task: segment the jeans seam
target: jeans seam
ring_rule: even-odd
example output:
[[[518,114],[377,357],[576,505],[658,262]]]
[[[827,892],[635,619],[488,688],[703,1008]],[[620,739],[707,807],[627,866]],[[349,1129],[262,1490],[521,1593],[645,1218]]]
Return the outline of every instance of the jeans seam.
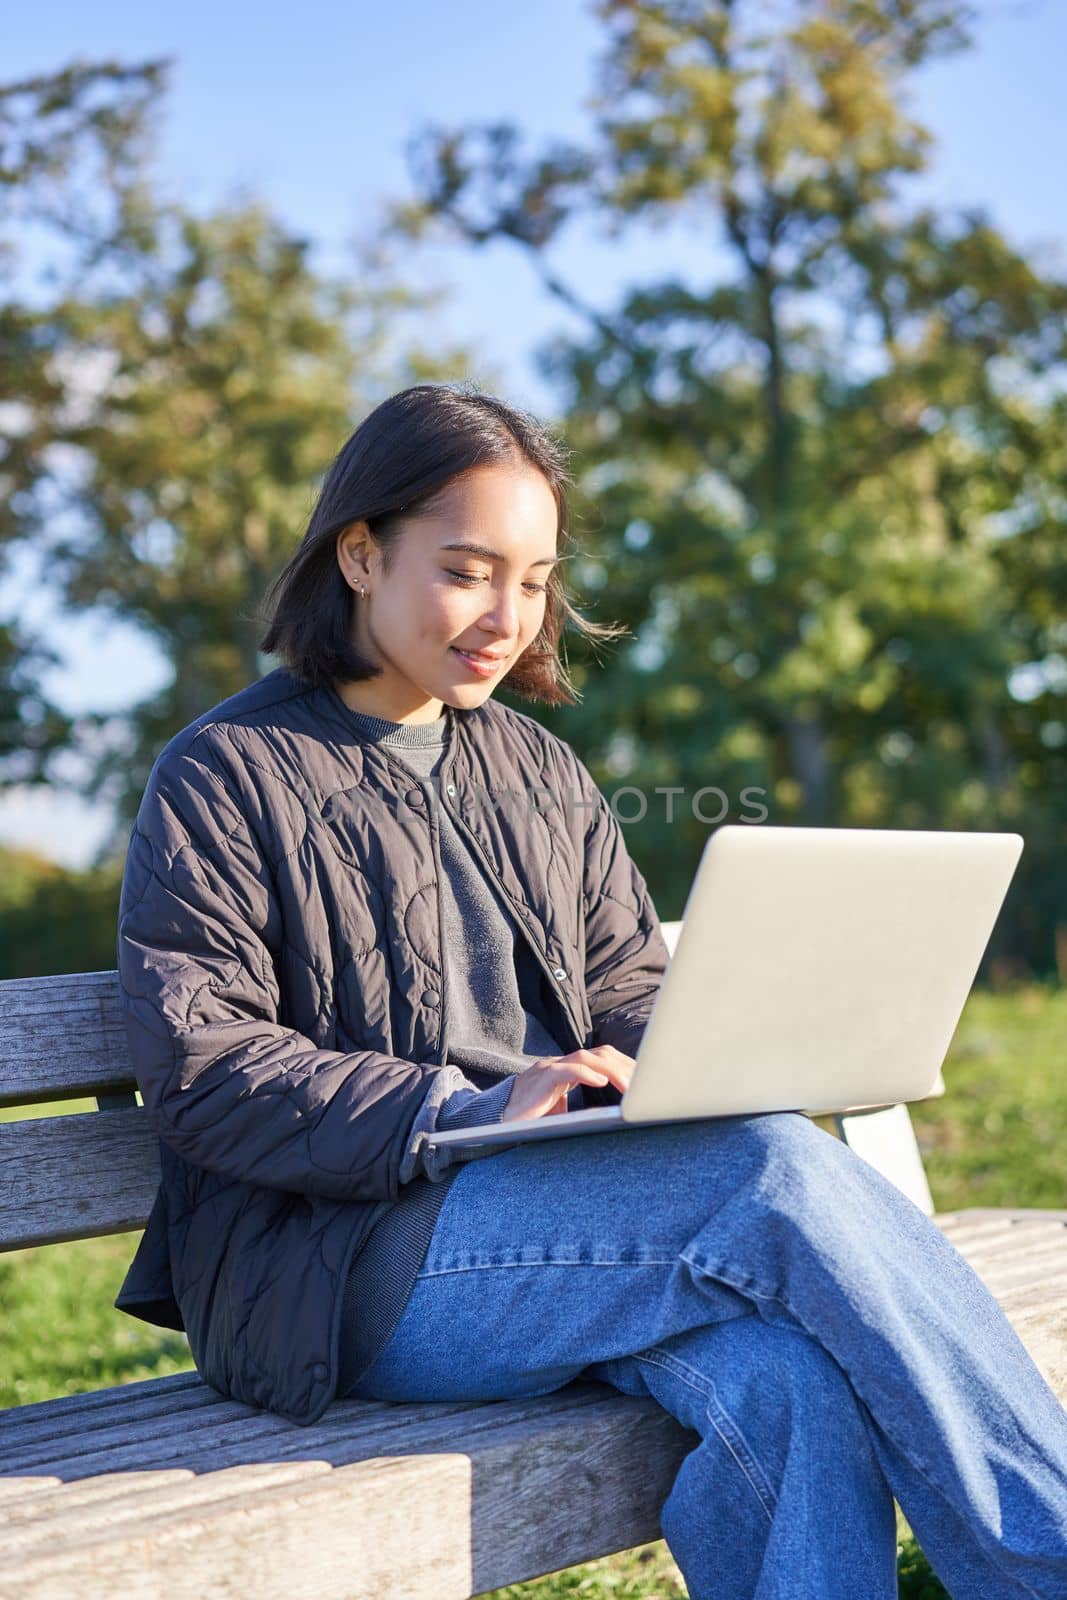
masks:
[[[746,1281],[737,1283],[726,1263],[700,1263],[683,1253],[680,1258],[696,1271],[721,1280],[745,1295],[754,1299],[773,1302],[783,1307],[800,1329],[822,1347],[822,1342],[784,1295],[758,1290]],[[916,1472],[926,1479],[948,1504],[952,1506],[952,1497],[941,1483],[938,1474],[925,1462],[917,1458],[892,1434],[887,1435]],[[876,1411],[867,1403],[851,1372],[841,1366],[855,1394],[873,1418]]]
[[[665,1259],[645,1258],[635,1261],[603,1260],[574,1260],[555,1258],[537,1261],[482,1261],[466,1266],[423,1269],[417,1275],[419,1279],[484,1270],[494,1270],[504,1268],[528,1269],[532,1268],[565,1266],[596,1267],[617,1267],[628,1268],[648,1266],[675,1266],[678,1258],[674,1256]]]
[[[705,1414],[730,1454],[734,1458],[759,1500],[769,1520],[773,1522],[777,1496],[755,1454],[737,1423],[719,1399],[713,1382],[676,1356],[654,1346],[633,1356],[637,1362],[661,1367],[701,1394],[706,1403]]]

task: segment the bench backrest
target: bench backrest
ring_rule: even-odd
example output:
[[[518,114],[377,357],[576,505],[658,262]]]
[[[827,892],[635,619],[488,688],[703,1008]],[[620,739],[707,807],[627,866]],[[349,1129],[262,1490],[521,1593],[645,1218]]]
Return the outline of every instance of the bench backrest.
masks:
[[[0,1124],[0,1250],[143,1228],[159,1184],[158,1142],[139,1103],[129,1058],[116,971],[10,980],[0,982],[0,1106],[34,1106],[94,1098],[97,1111],[43,1116]]]
[[[0,981],[0,1108],[95,1099],[96,1111],[70,1111],[0,1124],[0,1251],[138,1229],[145,1225],[159,1184],[158,1141],[140,1104],[129,1059],[116,971]],[[673,953],[682,922],[661,924],[669,950]],[[924,1205],[924,1182],[921,1173],[909,1180]],[[873,1119],[866,1125],[870,1141],[878,1125]],[[940,1078],[934,1094],[944,1092]]]

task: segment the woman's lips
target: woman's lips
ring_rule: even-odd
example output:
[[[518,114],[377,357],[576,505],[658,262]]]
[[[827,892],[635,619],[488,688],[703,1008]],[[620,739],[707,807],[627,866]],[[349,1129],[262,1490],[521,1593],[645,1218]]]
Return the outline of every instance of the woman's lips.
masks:
[[[503,664],[503,658],[490,660],[472,655],[455,647],[450,647],[463,663],[472,671],[482,677],[490,677],[497,673]]]

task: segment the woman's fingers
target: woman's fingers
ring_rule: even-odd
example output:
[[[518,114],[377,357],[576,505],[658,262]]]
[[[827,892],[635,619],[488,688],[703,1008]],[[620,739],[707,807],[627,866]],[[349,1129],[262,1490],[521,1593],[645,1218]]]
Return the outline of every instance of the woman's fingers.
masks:
[[[632,1060],[609,1045],[578,1049],[564,1056],[543,1058],[518,1075],[509,1099],[507,1113],[510,1119],[566,1113],[569,1089],[580,1083],[600,1087],[610,1083],[623,1092],[627,1089],[634,1064]]]
[[[561,1072],[573,1079],[591,1084],[600,1085],[606,1084],[609,1080],[609,1075],[598,1066],[589,1065],[584,1062],[573,1063],[568,1057],[565,1062],[561,1064]]]
[[[628,1086],[636,1064],[634,1058],[628,1056],[611,1045],[598,1048],[610,1053],[608,1058],[617,1069],[619,1076],[613,1081],[617,1082],[620,1088],[624,1089]],[[606,1064],[602,1060],[602,1065]]]
[[[609,1081],[623,1092],[628,1086],[634,1065],[633,1060],[608,1044],[580,1049],[561,1059],[570,1062],[578,1062],[591,1068],[599,1077],[584,1081],[604,1083]]]

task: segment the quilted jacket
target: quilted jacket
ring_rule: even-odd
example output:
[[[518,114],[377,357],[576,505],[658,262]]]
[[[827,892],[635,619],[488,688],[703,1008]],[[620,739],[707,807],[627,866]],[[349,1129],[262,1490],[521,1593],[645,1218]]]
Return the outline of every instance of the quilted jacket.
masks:
[[[115,1305],[147,1321],[186,1331],[198,1372],[218,1392],[302,1424],[314,1423],[336,1395],[340,1313],[347,1268],[375,1222],[398,1198],[400,1167],[412,1128],[446,1066],[437,842],[424,798],[404,765],[364,738],[340,696],[279,668],[203,714],[167,743],[153,766],[130,837],[119,910],[117,961],[132,1066],[160,1149],[161,1182],[148,1224]],[[544,974],[556,1036],[569,1049],[606,1042],[634,1056],[668,959],[654,906],[611,809],[571,747],[532,718],[491,700],[455,715],[455,740],[439,776],[442,794],[500,886]],[[619,1091],[610,1085],[585,1091],[585,1103],[618,1103]]]

